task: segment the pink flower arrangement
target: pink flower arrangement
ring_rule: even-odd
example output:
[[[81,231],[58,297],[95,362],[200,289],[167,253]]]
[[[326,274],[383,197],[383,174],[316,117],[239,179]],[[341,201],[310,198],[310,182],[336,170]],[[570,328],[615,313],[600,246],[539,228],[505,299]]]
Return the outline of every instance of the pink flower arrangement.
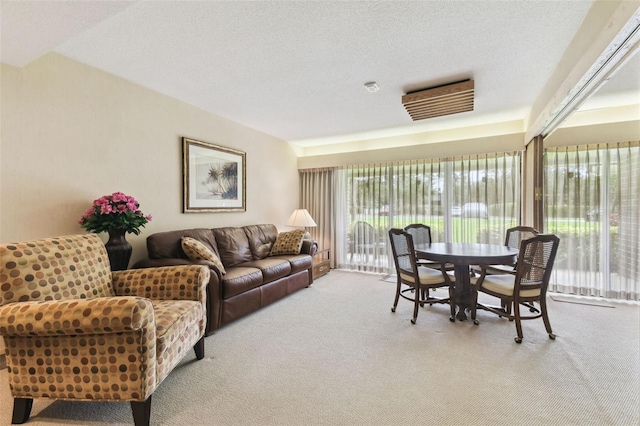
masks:
[[[144,227],[146,223],[152,220],[152,215],[145,216],[139,208],[139,204],[134,197],[129,196],[121,192],[116,192],[112,194],[103,196],[93,201],[92,207],[88,208],[79,220],[79,224],[89,232],[107,232],[111,230],[123,230],[129,233],[140,234],[140,228]]]

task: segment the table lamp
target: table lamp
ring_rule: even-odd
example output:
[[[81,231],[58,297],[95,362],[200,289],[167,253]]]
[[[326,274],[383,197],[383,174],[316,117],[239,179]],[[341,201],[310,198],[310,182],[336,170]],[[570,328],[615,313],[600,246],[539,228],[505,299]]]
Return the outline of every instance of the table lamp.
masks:
[[[317,225],[306,209],[296,209],[292,214],[288,220],[286,224],[288,226],[304,228],[309,227],[316,227]],[[310,235],[307,231],[304,237],[306,239],[310,239]]]

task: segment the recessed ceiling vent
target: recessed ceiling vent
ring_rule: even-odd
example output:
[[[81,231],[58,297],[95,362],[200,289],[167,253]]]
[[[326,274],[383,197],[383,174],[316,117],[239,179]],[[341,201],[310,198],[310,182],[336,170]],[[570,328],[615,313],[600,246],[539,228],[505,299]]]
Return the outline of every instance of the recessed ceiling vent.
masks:
[[[474,109],[474,80],[466,80],[461,82],[440,86],[409,93],[402,97],[402,102],[413,121],[470,111]]]

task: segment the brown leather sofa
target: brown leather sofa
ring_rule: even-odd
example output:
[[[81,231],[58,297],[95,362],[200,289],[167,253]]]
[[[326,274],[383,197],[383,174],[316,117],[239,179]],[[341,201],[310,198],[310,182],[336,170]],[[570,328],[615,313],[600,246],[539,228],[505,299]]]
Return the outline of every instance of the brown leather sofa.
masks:
[[[149,258],[136,263],[133,268],[188,264],[207,265],[212,271],[206,294],[207,317],[206,336],[210,335],[220,327],[257,310],[302,288],[307,287],[313,282],[312,271],[312,257],[317,249],[316,241],[304,240],[300,254],[269,256],[271,249],[278,235],[277,228],[271,224],[262,224],[241,227],[203,228],[171,231],[153,234],[146,238]],[[191,237],[201,242],[219,256],[226,271],[225,275],[211,262],[203,260],[190,260],[181,247],[181,237]]]

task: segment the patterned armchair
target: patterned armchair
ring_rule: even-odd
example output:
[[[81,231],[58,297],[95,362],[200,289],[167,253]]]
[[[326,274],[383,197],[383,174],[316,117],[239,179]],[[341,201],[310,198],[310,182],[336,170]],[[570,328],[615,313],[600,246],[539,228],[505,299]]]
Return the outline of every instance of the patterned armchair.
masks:
[[[201,266],[176,266],[111,272],[107,254],[102,241],[94,234],[85,234],[0,245],[0,333],[5,342],[10,386],[14,402],[12,423],[23,423],[28,420],[34,398],[93,401],[130,401],[136,425],[149,425],[152,393],[193,346],[198,360],[204,358],[205,302],[205,287],[209,280],[209,268]]]

